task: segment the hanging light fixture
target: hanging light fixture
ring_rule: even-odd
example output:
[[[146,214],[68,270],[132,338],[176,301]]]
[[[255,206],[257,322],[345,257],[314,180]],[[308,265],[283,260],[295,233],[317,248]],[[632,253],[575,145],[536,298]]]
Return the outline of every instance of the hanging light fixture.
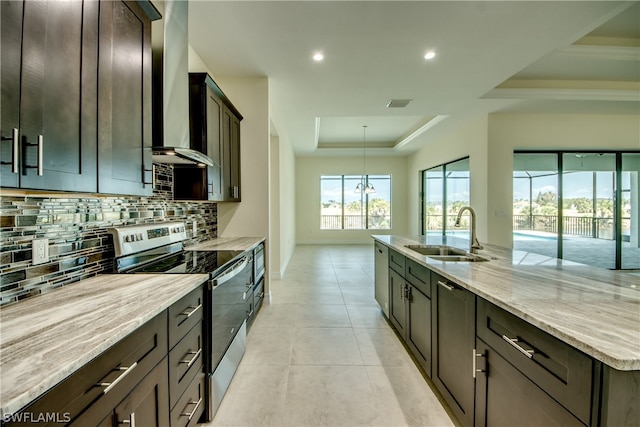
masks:
[[[361,193],[364,191],[365,194],[371,194],[376,192],[376,191],[372,184],[365,181],[368,181],[366,173],[366,131],[367,125],[363,125],[363,173],[361,177],[361,182],[357,184],[357,185],[354,191],[356,193]]]

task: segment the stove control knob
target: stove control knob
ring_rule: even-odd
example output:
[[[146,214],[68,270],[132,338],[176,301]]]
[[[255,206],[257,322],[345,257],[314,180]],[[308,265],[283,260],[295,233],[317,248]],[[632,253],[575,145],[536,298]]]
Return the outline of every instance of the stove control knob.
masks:
[[[124,241],[126,242],[130,242],[132,241],[131,238],[133,236],[129,235],[125,235],[127,236],[124,236]]]
[[[143,240],[143,236],[142,233],[138,233],[136,236],[136,240],[138,241],[142,241]]]

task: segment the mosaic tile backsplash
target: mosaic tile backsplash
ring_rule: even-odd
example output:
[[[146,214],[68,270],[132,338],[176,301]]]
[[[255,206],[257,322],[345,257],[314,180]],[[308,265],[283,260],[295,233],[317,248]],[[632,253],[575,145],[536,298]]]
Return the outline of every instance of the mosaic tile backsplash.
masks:
[[[172,166],[154,164],[154,191],[152,197],[90,197],[67,194],[62,197],[8,196],[0,193],[0,305],[15,303],[50,290],[97,274],[114,272],[114,252],[112,240],[106,229],[113,226],[172,221],[183,221],[187,224],[188,238],[187,245],[217,237],[217,204],[212,202],[173,201]],[[32,264],[32,239],[48,238],[49,246],[49,262],[37,265]],[[196,236],[192,231],[195,222]]]

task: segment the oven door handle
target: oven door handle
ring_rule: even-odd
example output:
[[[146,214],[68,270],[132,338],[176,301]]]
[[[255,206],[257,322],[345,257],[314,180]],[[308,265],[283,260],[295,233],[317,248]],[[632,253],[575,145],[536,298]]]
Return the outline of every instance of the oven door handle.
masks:
[[[242,259],[235,263],[232,267],[225,271],[222,275],[216,276],[213,280],[213,286],[219,286],[230,280],[239,274],[245,268],[248,263],[248,257],[244,256]]]

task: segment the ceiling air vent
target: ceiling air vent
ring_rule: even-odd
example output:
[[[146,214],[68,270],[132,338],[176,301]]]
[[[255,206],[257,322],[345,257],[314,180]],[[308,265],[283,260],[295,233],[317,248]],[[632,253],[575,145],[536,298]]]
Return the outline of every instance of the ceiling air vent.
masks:
[[[386,105],[387,108],[403,108],[407,106],[411,101],[411,99],[391,99]]]

